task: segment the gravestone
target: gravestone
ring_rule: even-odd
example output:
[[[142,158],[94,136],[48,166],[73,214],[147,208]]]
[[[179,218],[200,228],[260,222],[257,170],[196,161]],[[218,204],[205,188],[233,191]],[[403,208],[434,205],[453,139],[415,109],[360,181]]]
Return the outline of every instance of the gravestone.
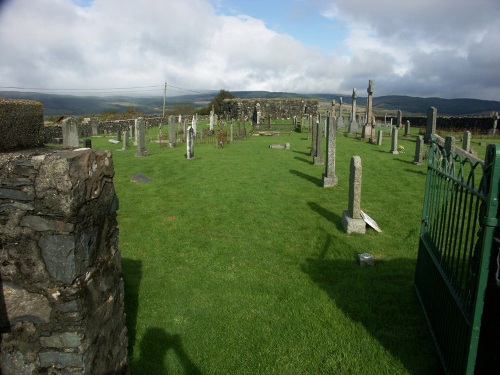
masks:
[[[379,130],[377,134],[377,145],[382,145],[383,135],[383,131],[381,130]]]
[[[355,88],[353,89],[352,98],[352,108],[350,121],[349,126],[349,130],[348,128],[349,133],[357,133],[358,129],[358,124],[356,116],[356,105],[357,93]]]
[[[500,118],[498,112],[493,112],[491,113],[492,121],[492,127],[489,131],[488,133],[489,135],[493,135],[497,134],[498,130],[497,127],[498,119]]]
[[[331,113],[332,118],[336,118],[336,101],[334,100],[332,100],[332,104]]]
[[[274,149],[278,149],[289,150],[291,148],[290,143],[285,143],[283,144],[271,144],[270,143],[269,148]]]
[[[124,131],[123,134],[123,143],[122,150],[125,150],[129,148],[129,139],[130,135],[129,131]]]
[[[214,112],[213,107],[211,113],[210,111],[209,129],[212,133],[214,129]]]
[[[195,114],[192,119],[192,125],[191,125],[193,132],[193,140],[196,136],[197,132],[197,115]]]
[[[339,104],[339,115],[337,119],[337,129],[345,127],[344,126],[343,113],[343,104],[342,97],[340,97]]]
[[[398,127],[394,126],[392,129],[391,148],[390,152],[393,154],[399,154],[398,147]]]
[[[171,148],[175,148],[176,146],[176,136],[175,125],[174,121],[173,116],[169,116],[168,120],[169,132],[169,147]]]
[[[135,154],[136,157],[148,156],[150,154],[149,153],[146,148],[146,144],[145,123],[143,117],[139,117],[136,121],[136,134],[137,150]]]
[[[230,128],[230,142],[231,144],[234,143],[234,125],[231,121]]]
[[[129,125],[129,138],[134,138],[135,136],[135,126],[133,125]]]
[[[117,141],[120,142],[122,141],[122,132],[120,128],[117,132]]]
[[[403,127],[402,122],[402,112],[403,111],[399,110],[397,112],[397,125],[398,129],[401,129]]]
[[[318,119],[316,123],[315,134],[315,154],[313,158],[313,164],[316,165],[320,165],[324,164],[324,160],[322,156],[321,150],[322,140],[322,131],[320,121],[318,115]]]
[[[187,130],[187,139],[186,143],[187,153],[186,157],[188,161],[194,158],[194,130],[191,125]]]
[[[94,118],[91,118],[89,122],[91,126],[91,131],[93,136],[99,135],[98,134],[98,120]]]
[[[471,138],[472,136],[470,131],[465,131],[463,134],[463,143],[462,147],[465,151],[470,152],[471,148]]]
[[[336,122],[335,117],[327,116],[327,136],[326,159],[325,172],[323,175],[323,187],[334,187],[338,185],[338,178],[335,173],[336,146]]]
[[[63,120],[62,124],[63,146],[67,147],[79,148],[78,129],[77,122],[74,118],[70,117]]]
[[[373,121],[372,122],[373,114],[373,81],[369,79],[369,84],[367,90],[368,95],[367,102],[367,119],[366,124],[371,125]]]
[[[138,123],[139,119],[135,119],[134,122],[134,146],[137,146],[138,144],[139,131],[138,128],[139,124]]]
[[[316,145],[317,147],[316,138],[316,132],[317,128],[314,124],[313,126],[313,119],[311,114],[309,117],[309,123],[311,130],[312,134],[312,138],[311,156],[313,156],[313,158],[316,154]]]
[[[420,135],[418,135],[416,140],[416,144],[415,153],[414,157],[413,164],[417,165],[421,165],[422,164],[424,148],[424,137]]]
[[[426,128],[426,132],[424,137],[424,141],[426,144],[430,143],[432,135],[436,133],[437,111],[438,110],[434,107],[430,107],[427,112]]]
[[[410,130],[410,122],[411,121],[407,120],[405,126],[405,130],[404,137],[408,138],[411,137]]]
[[[366,224],[361,214],[361,193],[362,171],[361,158],[358,156],[352,156],[350,164],[349,196],[348,210],[344,211],[342,217],[342,225],[344,230],[347,234],[356,233],[364,234],[366,231]]]

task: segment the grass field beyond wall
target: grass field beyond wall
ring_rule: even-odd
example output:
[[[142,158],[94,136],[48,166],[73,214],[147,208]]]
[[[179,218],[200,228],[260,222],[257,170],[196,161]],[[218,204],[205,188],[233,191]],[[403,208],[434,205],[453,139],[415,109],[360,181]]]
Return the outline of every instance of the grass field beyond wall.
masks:
[[[112,150],[115,169],[114,183],[120,201],[119,222],[132,374],[435,374],[441,371],[434,345],[413,288],[426,167],[413,165],[415,137],[398,141],[407,151],[398,155],[390,154],[388,127],[381,147],[339,133],[337,139],[336,173],[340,184],[334,188],[322,188],[321,178],[326,167],[312,165],[311,140],[305,132],[273,137],[250,137],[220,149],[212,145],[196,145],[194,160],[185,160],[185,143],[173,148],[160,148],[156,142],[146,144],[151,156],[136,158],[134,146],[124,152],[105,138],[93,138],[93,146]],[[363,170],[361,208],[380,225],[381,234],[368,227],[365,235],[347,235],[342,231],[341,217],[348,204],[349,164],[353,154],[361,157]],[[373,253],[376,267],[359,267],[357,253]],[[143,173],[153,180],[148,185],[129,181],[134,173]],[[291,143],[291,150],[269,149],[269,143]]]

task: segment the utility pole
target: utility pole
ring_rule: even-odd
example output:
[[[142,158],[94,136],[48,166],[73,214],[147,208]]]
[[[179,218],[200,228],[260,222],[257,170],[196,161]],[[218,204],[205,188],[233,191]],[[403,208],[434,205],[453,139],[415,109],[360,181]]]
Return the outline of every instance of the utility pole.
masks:
[[[165,81],[164,90],[164,94],[163,109],[163,119],[165,116],[165,112],[166,98],[167,84]]]

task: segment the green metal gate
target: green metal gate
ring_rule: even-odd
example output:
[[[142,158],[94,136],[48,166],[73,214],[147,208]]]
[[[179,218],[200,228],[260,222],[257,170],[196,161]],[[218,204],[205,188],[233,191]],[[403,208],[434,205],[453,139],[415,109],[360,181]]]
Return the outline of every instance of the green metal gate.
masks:
[[[498,223],[497,217],[500,168],[500,145],[488,145],[484,162],[456,149],[452,146],[447,150],[436,143],[436,137],[432,138],[429,152],[427,177],[415,280],[415,288],[427,319],[445,372],[451,374],[473,374],[476,359],[485,289],[487,284],[488,270],[494,230]]]

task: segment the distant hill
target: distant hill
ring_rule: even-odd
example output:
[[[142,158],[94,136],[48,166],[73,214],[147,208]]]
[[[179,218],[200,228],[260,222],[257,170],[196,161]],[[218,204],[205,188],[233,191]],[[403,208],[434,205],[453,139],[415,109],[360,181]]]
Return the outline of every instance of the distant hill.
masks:
[[[124,112],[130,107],[134,107],[138,111],[150,114],[161,114],[163,109],[163,97],[99,96],[82,96],[49,94],[32,92],[0,91],[0,97],[8,98],[38,100],[44,105],[44,116],[65,115],[80,116],[98,114],[108,111]],[[489,115],[493,111],[500,111],[500,101],[472,99],[452,99],[430,98],[391,95],[375,97],[373,99],[374,110],[378,112],[402,110],[405,115],[412,114],[418,114],[425,115],[429,106],[437,107],[439,116]],[[334,99],[338,102],[342,96],[344,104],[351,104],[351,97],[338,94],[308,94],[261,91],[233,91],[232,94],[239,98],[297,98],[301,97],[312,98],[327,102]],[[218,92],[214,91],[210,93],[167,97],[167,108],[177,105],[187,105],[197,108],[204,108]],[[357,102],[359,106],[366,106],[366,97],[358,97]]]

